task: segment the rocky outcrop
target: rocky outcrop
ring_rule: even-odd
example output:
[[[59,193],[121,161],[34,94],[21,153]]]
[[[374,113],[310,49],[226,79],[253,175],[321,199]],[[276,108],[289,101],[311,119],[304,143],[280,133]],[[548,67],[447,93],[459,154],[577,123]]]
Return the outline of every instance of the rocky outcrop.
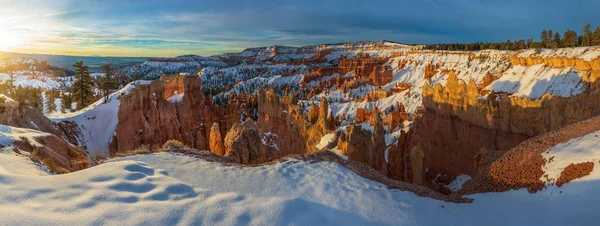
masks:
[[[239,117],[239,115],[231,115],[227,109],[214,106],[211,101],[202,94],[201,89],[202,82],[198,76],[174,75],[176,76],[163,76],[159,79],[145,85],[136,85],[129,93],[119,97],[120,103],[118,114],[118,123],[115,134],[109,147],[111,155],[120,152],[125,152],[133,150],[143,145],[154,149],[158,148],[168,140],[178,140],[191,147],[202,149],[206,149],[211,126],[218,122],[221,135],[227,133],[227,124],[231,117]],[[181,101],[172,102],[167,99],[177,94],[182,96]]]
[[[256,123],[250,119],[240,124],[235,124],[227,134],[225,138],[225,156],[229,157],[237,163],[244,164],[260,164],[266,162],[265,151],[261,139],[261,133]]]
[[[13,143],[18,152],[30,152],[29,157],[33,160],[41,163],[45,165],[54,173],[60,174],[78,171],[87,168],[90,164],[88,161],[87,155],[83,149],[74,146],[66,142],[62,139],[54,135],[47,136],[40,136],[34,138],[37,144],[33,144],[31,141],[25,140],[18,140]]]
[[[226,154],[225,149],[224,143],[220,132],[220,128],[218,123],[214,123],[211,128],[210,131],[209,147],[210,151],[218,155],[222,156]]]
[[[0,103],[0,124],[16,127],[33,129],[44,132],[50,133],[59,137],[63,138],[69,142],[75,144],[77,143],[78,129],[77,131],[76,126],[69,122],[55,123],[43,115],[43,113],[30,107],[25,107],[21,106],[16,102],[7,98],[4,103]]]
[[[308,135],[310,124],[305,117],[296,104],[295,98],[288,96],[278,97],[272,88],[267,91],[259,91],[258,99],[259,112],[258,125],[265,134],[269,133],[270,140],[277,149],[267,149],[265,154],[267,160],[273,160],[291,154],[303,154],[308,152],[309,148],[307,145]]]
[[[364,128],[360,125],[349,125],[346,129],[346,133],[339,136],[338,146],[342,151],[343,154],[347,155],[350,160],[364,163],[372,167],[384,175],[388,176],[388,166],[385,160],[385,152],[386,148],[385,137],[385,132],[380,116],[378,121],[372,132]]]
[[[556,185],[560,187],[564,184],[568,183],[573,180],[576,179],[589,175],[593,170],[595,164],[596,163],[592,162],[587,161],[589,162],[578,163],[576,164],[572,163],[565,167],[560,176],[556,181]]]
[[[460,174],[474,175],[482,166],[482,159],[505,152],[531,137],[563,127],[569,124],[590,118],[600,113],[600,93],[592,90],[588,92],[567,98],[544,95],[541,100],[532,100],[525,98],[502,96],[492,93],[486,98],[480,98],[478,90],[475,84],[472,80],[465,84],[457,79],[455,73],[449,72],[446,88],[438,84],[433,87],[423,86],[423,94],[424,114],[413,125],[402,147],[391,150],[390,155],[405,159],[412,154],[411,150],[418,146],[423,150],[424,156],[423,161],[427,183],[439,175],[456,176]],[[405,180],[409,179],[406,175],[406,164],[391,164],[391,174],[397,177],[404,174]]]
[[[369,79],[370,83],[375,86],[381,86],[386,84],[392,81],[393,73],[391,66],[384,65],[389,59],[385,57],[370,57],[367,55],[360,55],[355,58],[349,59],[345,57],[341,57],[338,67],[339,72],[344,74],[349,72],[353,72],[360,78],[365,78]]]
[[[17,150],[30,153],[29,156],[32,160],[45,164],[53,172],[58,174],[72,172],[87,168],[90,164],[86,152],[80,148],[72,145],[77,143],[77,138],[80,134],[75,125],[69,122],[62,122],[59,124],[53,122],[44,116],[41,112],[30,107],[25,107],[21,106],[16,102],[9,99],[5,99],[4,103],[0,103],[0,124],[16,127],[27,128],[49,133],[51,135],[35,137],[35,143],[27,140],[18,140],[13,143]]]
[[[544,188],[546,182],[553,182],[551,181],[543,181],[545,172],[543,168],[546,163],[553,159],[546,159],[541,154],[558,145],[600,130],[600,118],[596,117],[591,119],[585,120],[542,135],[537,136],[527,140],[505,153],[501,153],[497,158],[490,159],[478,170],[476,174],[472,175],[472,179],[464,184],[461,193],[465,194],[469,194],[485,192],[500,192],[515,189],[527,188],[531,192],[535,192]],[[573,162],[573,165],[565,167],[560,176],[556,182],[562,184],[577,178],[587,175],[595,165],[593,163],[581,162]]]

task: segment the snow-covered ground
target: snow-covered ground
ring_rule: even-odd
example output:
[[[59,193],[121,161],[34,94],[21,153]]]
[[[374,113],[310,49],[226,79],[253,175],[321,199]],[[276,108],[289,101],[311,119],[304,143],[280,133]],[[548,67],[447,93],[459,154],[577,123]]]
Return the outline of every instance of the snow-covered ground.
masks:
[[[466,174],[462,174],[458,176],[457,176],[454,181],[447,185],[444,186],[452,191],[456,192],[462,189],[462,185],[467,181],[471,179],[472,178],[468,175]]]
[[[586,178],[588,179],[592,179],[600,176],[600,172],[598,172],[600,156],[600,130],[586,135],[582,137],[572,139],[566,143],[562,143],[542,153],[542,155],[546,161],[544,168],[545,174],[547,174],[549,182],[556,182],[564,168],[572,163],[575,164],[587,162],[591,162],[595,164],[593,173],[597,174]],[[546,181],[546,179],[542,176],[541,180]],[[585,180],[585,177],[580,180]]]
[[[4,147],[9,145],[15,141],[19,140],[23,141],[27,140],[31,144],[37,146],[42,146],[33,138],[45,136],[50,136],[50,134],[45,132],[41,132],[36,130],[31,129],[14,127],[0,124],[0,145]]]
[[[600,170],[595,170],[593,174],[557,188],[552,186],[535,194],[529,194],[525,189],[500,193],[474,194],[474,203],[456,204],[417,196],[410,192],[390,189],[383,185],[361,177],[337,163],[322,162],[314,163],[293,160],[259,167],[229,167],[178,154],[161,153],[126,157],[114,160],[89,169],[64,175],[48,176],[28,176],[0,171],[0,210],[2,214],[0,225],[90,225],[109,224],[132,225],[359,225],[598,225],[597,204],[600,200]],[[6,156],[0,154],[0,161]]]
[[[42,73],[35,71],[20,71],[13,73],[14,86],[41,88],[47,90],[55,89],[59,89],[62,85],[70,86],[73,78],[61,77],[53,77],[47,76]],[[0,82],[6,82],[11,79],[9,74],[0,73]]]
[[[75,112],[69,113],[62,113],[56,112],[47,116],[54,122],[67,121],[75,122],[78,126],[83,137],[79,141],[79,145],[84,146],[90,157],[99,156],[109,156],[108,146],[114,135],[115,130],[118,123],[118,112],[120,104],[119,96],[126,94],[137,85],[149,84],[149,81],[139,80],[129,84],[118,91],[109,95],[109,99],[106,104],[103,98],[85,108]]]

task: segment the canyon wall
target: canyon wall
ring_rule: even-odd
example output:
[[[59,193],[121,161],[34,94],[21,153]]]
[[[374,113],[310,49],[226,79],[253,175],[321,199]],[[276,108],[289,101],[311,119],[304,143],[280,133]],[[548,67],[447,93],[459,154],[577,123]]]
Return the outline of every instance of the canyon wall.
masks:
[[[201,91],[201,79],[196,76],[189,76],[177,75],[175,76],[162,76],[160,80],[156,80],[146,85],[138,85],[128,93],[120,97],[120,105],[118,113],[118,123],[115,134],[109,147],[111,155],[120,152],[130,151],[142,146],[146,146],[152,149],[157,148],[169,140],[179,140],[188,146],[203,150],[209,147],[210,128],[217,122],[220,134],[226,134],[230,126],[228,122],[239,116],[230,114],[230,110],[214,106],[209,99],[204,97]],[[181,99],[175,101],[168,99],[176,95],[182,95]]]
[[[439,175],[457,176],[461,174],[473,174],[481,165],[481,159],[493,152],[505,152],[531,137],[554,130],[579,121],[587,119],[600,114],[600,94],[594,84],[590,84],[591,89],[584,93],[566,98],[558,96],[545,95],[539,100],[534,100],[492,93],[485,97],[480,97],[478,88],[472,79],[466,83],[457,79],[454,72],[450,71],[445,88],[438,84],[431,88],[428,84],[423,86],[423,103],[425,111],[422,117],[415,121],[409,133],[401,135],[397,145],[390,148],[390,156],[391,176],[397,179],[408,181],[414,181],[415,169],[408,169],[416,163],[410,161],[411,154],[417,147],[425,153],[422,162],[427,184]]]
[[[370,131],[360,125],[356,125],[352,124],[347,127],[345,133],[341,134],[338,140],[338,147],[348,158],[350,160],[364,163],[372,167],[383,175],[387,176],[389,171],[385,158],[386,145],[385,140],[385,132],[380,114],[377,111],[376,115],[376,119],[373,131]]]
[[[293,97],[286,96],[282,97],[278,97],[272,88],[266,91],[260,90],[258,96],[259,117],[257,122],[263,133],[276,134],[277,138],[273,140],[277,148],[268,148],[265,154],[267,160],[273,160],[291,154],[302,154],[306,153],[311,149],[307,145],[307,141],[309,136],[308,131],[311,125],[304,117],[302,112],[297,108],[296,101]]]

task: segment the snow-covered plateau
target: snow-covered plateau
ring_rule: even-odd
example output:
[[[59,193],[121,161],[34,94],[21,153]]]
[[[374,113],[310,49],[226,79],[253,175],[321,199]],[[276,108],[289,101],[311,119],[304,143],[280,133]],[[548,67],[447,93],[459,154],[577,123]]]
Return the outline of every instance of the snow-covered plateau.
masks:
[[[69,174],[41,176],[39,167],[24,158],[9,152],[1,152],[0,163],[9,162],[14,165],[0,165],[0,208],[2,225],[95,225],[110,224],[133,225],[371,225],[595,225],[597,221],[595,207],[600,200],[596,191],[600,188],[600,170],[596,168],[590,175],[559,187],[552,185],[537,194],[529,194],[526,189],[497,193],[474,194],[468,197],[475,199],[472,203],[458,204],[420,197],[410,192],[388,188],[384,185],[361,177],[337,163],[322,162],[314,163],[290,159],[274,164],[255,167],[231,167],[176,153],[161,153],[118,158],[92,168]],[[589,152],[599,153],[600,149],[594,149]],[[584,139],[579,142],[590,142]]]

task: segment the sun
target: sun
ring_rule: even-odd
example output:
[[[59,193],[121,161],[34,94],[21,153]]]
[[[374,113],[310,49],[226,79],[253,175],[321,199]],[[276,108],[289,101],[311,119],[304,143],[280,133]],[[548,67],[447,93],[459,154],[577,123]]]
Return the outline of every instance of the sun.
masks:
[[[10,51],[14,49],[15,48],[19,47],[22,42],[20,38],[18,37],[13,33],[4,28],[0,27],[0,51]]]

